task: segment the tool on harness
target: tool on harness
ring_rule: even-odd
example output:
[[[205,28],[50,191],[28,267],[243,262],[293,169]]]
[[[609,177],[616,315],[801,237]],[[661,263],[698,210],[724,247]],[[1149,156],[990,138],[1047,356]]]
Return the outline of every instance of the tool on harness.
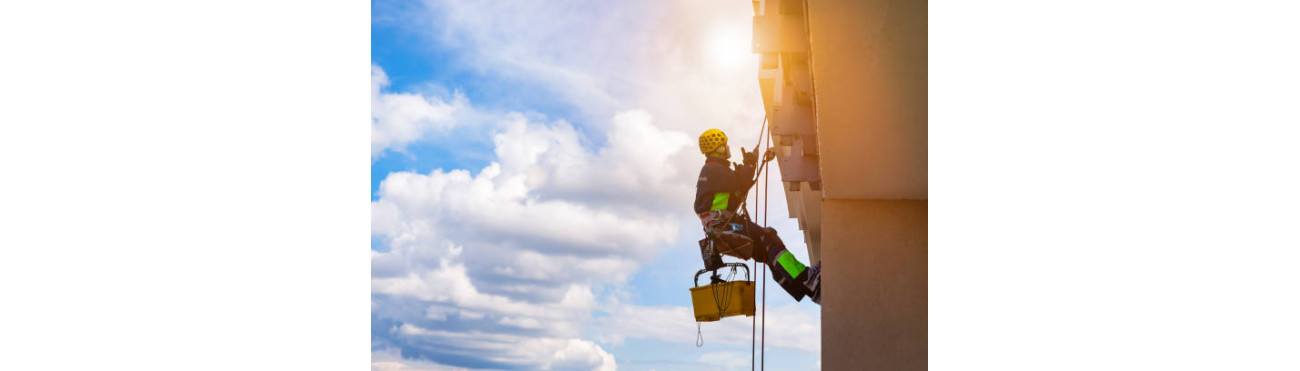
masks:
[[[731,271],[729,278],[734,278],[737,268],[744,268],[745,280],[724,280],[720,278],[716,269],[702,269],[697,272],[694,280],[695,286],[690,289],[695,318],[697,322],[708,322],[717,321],[721,318],[740,315],[751,316],[755,315],[755,296],[754,283],[751,279],[748,265],[741,263],[726,263],[718,269],[729,267]],[[712,272],[709,285],[699,286],[699,277],[707,272]]]
[[[765,232],[757,230],[757,226],[752,223],[746,213],[737,214],[726,210],[712,210],[699,215],[706,238],[699,241],[706,269],[715,269],[720,263],[713,259],[711,255],[728,255],[744,260],[754,259],[760,262],[766,262],[766,250],[763,245],[764,241],[761,234]],[[754,227],[756,230],[746,230]]]
[[[723,263],[721,259],[721,255],[714,244],[708,237],[699,241],[702,258],[704,265],[704,270],[714,271],[723,266]]]

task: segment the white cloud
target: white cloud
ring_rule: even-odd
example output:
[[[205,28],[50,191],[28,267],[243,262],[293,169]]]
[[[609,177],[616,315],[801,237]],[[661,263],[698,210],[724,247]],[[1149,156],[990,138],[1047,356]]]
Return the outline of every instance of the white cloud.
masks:
[[[371,365],[372,371],[455,371],[468,370],[470,369],[448,366],[429,361],[403,358],[397,349],[388,348],[371,351]]]
[[[719,369],[737,370],[750,368],[751,364],[751,354],[747,352],[729,351],[712,351],[702,354],[699,358],[699,362],[710,364]]]
[[[446,348],[454,352],[463,349],[484,350],[476,354],[491,362],[514,367],[550,370],[616,370],[614,357],[593,342],[575,338],[534,337],[501,333],[455,332],[427,329],[409,324],[403,324],[394,331],[399,336],[431,347]]]
[[[471,319],[486,317],[483,313],[490,313],[500,324],[529,329],[541,329],[552,334],[574,336],[579,332],[578,324],[588,319],[595,304],[589,287],[574,285],[569,286],[563,298],[557,302],[547,303],[532,303],[513,299],[507,296],[486,294],[479,292],[466,274],[464,266],[459,264],[446,264],[439,269],[420,273],[412,272],[410,276],[402,278],[372,278],[372,292],[402,298],[412,298],[428,306],[422,319],[445,321],[449,314],[456,313],[460,318]]]
[[[429,131],[451,128],[456,122],[453,117],[459,111],[467,109],[468,101],[462,94],[456,93],[451,102],[445,102],[439,99],[412,93],[390,93],[382,91],[390,84],[387,76],[380,66],[372,65],[371,109],[372,113],[371,132],[371,155],[372,159],[378,156],[388,149],[403,150],[407,144],[419,140]]]
[[[628,338],[651,339],[674,343],[690,342],[694,337],[697,330],[692,308],[668,306],[650,307],[616,304],[609,307],[609,316],[598,319],[598,338],[602,343],[621,344]],[[778,347],[820,354],[820,318],[794,305],[769,308],[766,329],[766,344],[771,347]],[[725,318],[716,322],[703,323],[701,328],[706,343],[713,342],[724,344],[750,344],[753,324],[751,317],[738,316]]]
[[[693,200],[694,182],[700,160],[693,150],[694,139],[684,133],[660,129],[654,125],[652,116],[641,109],[617,113],[613,118],[607,132],[607,146],[594,153],[583,150],[576,130],[565,122],[552,127],[538,127],[517,119],[507,124],[507,132],[497,137],[497,153],[507,171],[512,168],[526,175],[526,183],[540,195],[579,200],[587,204],[635,206],[656,211],[681,210]],[[637,211],[620,207],[619,212]]]
[[[685,134],[656,129],[648,115],[634,111],[614,116],[609,145],[596,152],[584,150],[574,129],[562,120],[549,125],[530,123],[520,115],[512,115],[495,141],[499,160],[474,175],[464,170],[436,171],[426,174],[399,172],[390,174],[380,185],[379,200],[372,203],[372,234],[385,237],[391,252],[373,254],[376,276],[406,276],[403,272],[411,268],[439,269],[443,257],[462,253],[471,271],[480,277],[491,276],[516,285],[581,283],[596,277],[608,282],[622,282],[659,247],[678,238],[678,219],[693,197],[690,180],[694,172],[667,168],[671,158],[689,153]],[[489,288],[494,292],[505,288],[501,286]]]
[[[553,353],[552,362],[545,368],[560,369],[613,371],[616,369],[615,361],[612,355],[605,351],[599,346],[589,341],[574,339],[568,339],[563,347]]]
[[[564,122],[534,123],[519,115],[508,115],[495,139],[497,160],[475,174],[462,170],[435,170],[427,174],[394,172],[381,182],[378,200],[372,202],[372,232],[387,244],[385,251],[372,252],[372,292],[381,302],[373,309],[378,316],[401,322],[389,341],[449,358],[465,352],[500,364],[585,369],[613,366],[613,358],[595,343],[580,339],[597,305],[595,286],[621,284],[660,247],[677,239],[681,211],[663,211],[667,203],[684,210],[691,200],[690,173],[664,167],[691,148],[685,134],[657,129],[648,113],[631,111],[614,115],[607,145],[596,151],[585,150],[575,128]],[[502,347],[535,349],[498,357]]]
[[[525,318],[505,317],[498,322],[504,325],[508,325],[528,329],[536,329],[541,328],[541,323],[537,320],[533,318]]]

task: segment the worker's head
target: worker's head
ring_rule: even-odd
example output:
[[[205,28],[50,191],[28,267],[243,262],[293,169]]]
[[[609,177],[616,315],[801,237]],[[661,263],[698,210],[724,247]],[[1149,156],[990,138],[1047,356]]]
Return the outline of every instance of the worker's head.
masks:
[[[699,143],[700,151],[708,157],[713,157],[726,159],[730,157],[729,149],[727,143],[727,136],[720,129],[708,129],[699,138]]]

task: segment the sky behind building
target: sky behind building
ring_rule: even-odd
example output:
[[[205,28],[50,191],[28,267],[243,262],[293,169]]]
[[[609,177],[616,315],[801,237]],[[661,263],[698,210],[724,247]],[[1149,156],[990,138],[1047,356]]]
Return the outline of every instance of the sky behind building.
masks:
[[[698,262],[699,223],[689,208],[701,158],[694,137],[710,127],[728,132],[734,154],[757,143],[763,112],[756,80],[757,60],[749,51],[752,8],[748,2],[416,2],[372,1],[372,196],[371,364],[374,369],[739,369],[749,367],[751,318],[731,318],[703,325],[704,348],[694,347],[696,332],[687,291]],[[767,365],[782,369],[814,369],[819,365],[820,309],[810,302],[796,303],[775,286],[768,294]],[[779,181],[773,178],[769,201],[770,223],[782,233],[793,253],[808,261],[796,220],[788,219]]]

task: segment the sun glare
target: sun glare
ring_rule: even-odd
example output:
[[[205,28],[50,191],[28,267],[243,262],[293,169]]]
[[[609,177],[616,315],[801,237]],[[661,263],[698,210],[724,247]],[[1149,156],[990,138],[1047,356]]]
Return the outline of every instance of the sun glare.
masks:
[[[746,28],[722,27],[717,27],[710,34],[706,45],[709,58],[716,68],[727,70],[734,70],[753,59],[751,51],[751,35]]]

